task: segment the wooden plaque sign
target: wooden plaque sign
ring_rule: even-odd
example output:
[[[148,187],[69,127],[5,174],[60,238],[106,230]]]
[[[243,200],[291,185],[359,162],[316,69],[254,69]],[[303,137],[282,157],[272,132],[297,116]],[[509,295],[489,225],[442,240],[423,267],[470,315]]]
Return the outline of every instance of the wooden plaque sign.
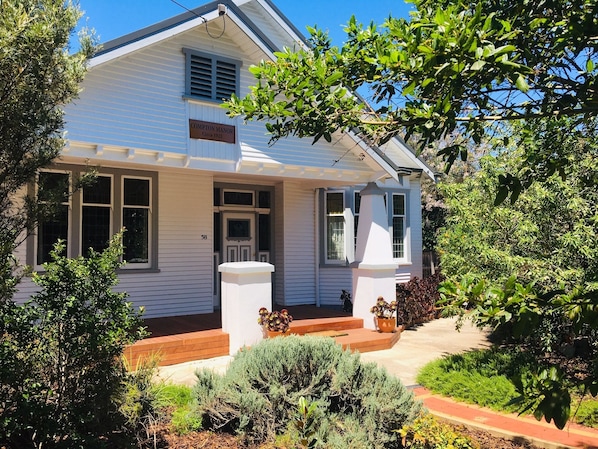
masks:
[[[189,130],[190,138],[216,141],[233,144],[236,142],[235,133],[235,126],[197,120],[189,119]]]

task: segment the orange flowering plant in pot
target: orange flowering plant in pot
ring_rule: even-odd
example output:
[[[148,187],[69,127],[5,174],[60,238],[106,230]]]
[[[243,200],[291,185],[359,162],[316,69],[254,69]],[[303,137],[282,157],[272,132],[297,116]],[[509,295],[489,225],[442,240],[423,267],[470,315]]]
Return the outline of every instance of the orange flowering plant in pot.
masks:
[[[283,309],[279,311],[274,310],[270,312],[267,308],[263,307],[259,309],[258,324],[262,326],[266,332],[282,334],[287,333],[290,327],[290,323],[293,321],[293,317],[289,314],[287,309]]]
[[[384,332],[394,332],[396,325],[396,319],[395,315],[397,308],[397,301],[387,302],[382,296],[378,297],[375,305],[371,307],[370,312],[374,314],[376,318],[376,323],[379,331]]]

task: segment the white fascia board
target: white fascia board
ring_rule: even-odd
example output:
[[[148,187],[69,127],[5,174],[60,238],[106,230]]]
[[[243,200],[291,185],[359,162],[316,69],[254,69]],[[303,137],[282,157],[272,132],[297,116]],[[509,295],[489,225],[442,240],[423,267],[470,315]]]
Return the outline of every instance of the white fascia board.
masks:
[[[398,175],[391,165],[386,162],[377,152],[368,145],[357,135],[353,131],[349,131],[345,133],[350,136],[361,149],[373,160],[394,180],[399,181]]]
[[[435,176],[433,171],[424,163],[409,149],[407,145],[402,139],[396,137],[392,139],[403,152],[415,165],[423,170],[430,178],[430,179],[435,180]]]
[[[287,33],[294,42],[300,45],[303,50],[308,50],[309,48],[305,41],[304,37],[300,35],[297,35],[295,31],[283,20],[277,12],[273,10],[267,2],[263,0],[256,0],[257,3],[268,12],[268,13],[277,24],[281,28]]]
[[[272,51],[265,45],[262,42],[249,27],[245,25],[245,23],[236,16],[235,13],[229,10],[226,17],[234,17],[238,20],[235,21],[237,25],[257,46],[272,60],[276,60],[276,59]]]
[[[88,67],[92,68],[139,50],[161,41],[185,32],[212,20],[216,19],[220,17],[218,11],[214,11],[203,15],[185,22],[179,25],[151,35],[139,40],[107,52],[92,58],[89,62]],[[274,59],[274,55],[246,25],[238,17],[235,13],[229,10],[225,16],[234,21],[245,34],[251,38],[268,56]]]

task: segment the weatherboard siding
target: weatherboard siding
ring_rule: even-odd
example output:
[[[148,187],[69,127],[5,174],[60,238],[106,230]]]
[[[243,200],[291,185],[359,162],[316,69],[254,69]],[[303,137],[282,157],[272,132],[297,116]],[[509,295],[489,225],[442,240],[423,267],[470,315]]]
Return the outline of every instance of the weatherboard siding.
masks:
[[[213,186],[211,176],[182,173],[160,173],[159,184],[159,230],[159,273],[151,275],[146,279],[133,275],[121,276],[121,285],[135,298],[135,302],[144,303],[147,317],[174,315],[181,315],[213,312],[212,278],[213,274],[212,264],[213,252],[212,247],[213,221],[212,214],[205,212],[211,210]]]
[[[352,269],[349,267],[342,267],[329,266],[320,268],[319,281],[319,285],[320,305],[325,306],[342,307],[340,300],[341,291],[344,289],[350,292],[352,291]]]
[[[185,58],[182,48],[190,48],[242,61],[240,77],[241,95],[246,95],[249,86],[256,82],[248,67],[265,56],[256,50],[255,60],[248,59],[245,47],[258,49],[245,43],[242,48],[234,44],[226,34],[220,39],[206,38],[205,29],[201,27],[90,69],[83,83],[80,98],[66,108],[68,138],[73,141],[99,145],[109,145],[136,150],[162,152],[209,160],[244,161],[328,170],[342,169],[360,171],[369,170],[364,162],[340,143],[321,141],[313,145],[311,138],[301,139],[293,137],[281,140],[272,145],[263,122],[250,122],[244,125],[241,119],[229,119],[220,104],[205,101],[184,99],[185,81]],[[188,138],[188,119],[236,125],[238,141],[234,144]]]
[[[315,274],[314,265],[315,261],[314,208],[314,189],[305,189],[300,184],[291,182],[284,182],[285,218],[284,247],[285,282],[284,289],[284,301],[287,306],[302,304],[315,304]]]

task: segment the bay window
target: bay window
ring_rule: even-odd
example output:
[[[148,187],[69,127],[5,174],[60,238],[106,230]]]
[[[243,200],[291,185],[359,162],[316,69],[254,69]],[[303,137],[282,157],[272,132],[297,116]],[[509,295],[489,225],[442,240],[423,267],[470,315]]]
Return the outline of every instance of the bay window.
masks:
[[[393,193],[392,196],[392,246],[393,258],[397,259],[401,259],[405,257],[405,195]]]
[[[340,192],[326,192],[326,258],[327,262],[331,262],[344,263],[346,259],[345,254],[345,228],[344,205],[344,194],[341,190]]]

